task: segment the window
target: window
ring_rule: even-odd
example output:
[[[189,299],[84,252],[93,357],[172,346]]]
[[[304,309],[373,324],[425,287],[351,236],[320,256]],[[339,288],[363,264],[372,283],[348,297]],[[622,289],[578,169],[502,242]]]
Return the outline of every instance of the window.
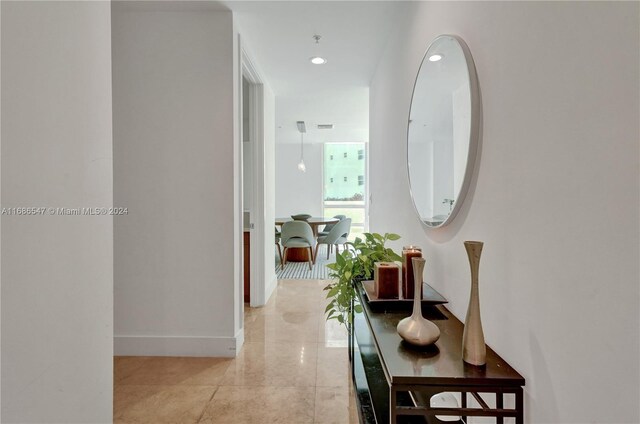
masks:
[[[367,230],[366,181],[366,154],[366,143],[346,143],[326,142],[324,146],[323,180],[324,184],[323,215],[329,217],[340,215],[345,215],[352,219],[351,229],[349,239],[353,240],[357,237],[361,237],[362,233]]]

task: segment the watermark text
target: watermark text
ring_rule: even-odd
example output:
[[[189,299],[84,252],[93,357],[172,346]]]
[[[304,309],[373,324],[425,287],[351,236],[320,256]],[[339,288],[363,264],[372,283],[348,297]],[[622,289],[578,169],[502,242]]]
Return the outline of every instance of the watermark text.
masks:
[[[1,210],[1,216],[88,216],[113,216],[128,215],[128,208],[124,207],[78,207],[74,208],[62,207],[3,207]]]

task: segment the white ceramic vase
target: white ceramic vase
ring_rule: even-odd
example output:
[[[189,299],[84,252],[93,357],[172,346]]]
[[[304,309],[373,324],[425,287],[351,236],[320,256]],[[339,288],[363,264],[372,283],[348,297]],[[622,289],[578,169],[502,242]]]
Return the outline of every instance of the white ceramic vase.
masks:
[[[397,324],[397,331],[402,338],[409,344],[420,346],[426,346],[434,343],[440,338],[440,331],[437,325],[422,316],[421,303],[421,299],[419,295],[414,296],[413,312],[411,316],[403,319]],[[426,260],[421,257],[414,257],[412,260],[414,275],[414,285],[415,289],[414,293],[420,294],[423,280],[423,272]]]

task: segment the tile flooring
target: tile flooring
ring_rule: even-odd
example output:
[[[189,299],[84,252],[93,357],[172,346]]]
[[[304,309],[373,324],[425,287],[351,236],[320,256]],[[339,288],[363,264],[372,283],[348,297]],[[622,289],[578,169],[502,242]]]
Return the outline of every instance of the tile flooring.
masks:
[[[334,321],[327,323],[322,315],[326,304],[323,288],[327,282],[319,280],[279,280],[276,291],[266,306],[259,308],[245,308],[245,344],[239,355],[233,359],[219,358],[115,357],[114,423],[172,423],[269,424],[273,423],[292,424],[314,423],[321,424],[356,424],[358,420],[349,374],[346,331]]]

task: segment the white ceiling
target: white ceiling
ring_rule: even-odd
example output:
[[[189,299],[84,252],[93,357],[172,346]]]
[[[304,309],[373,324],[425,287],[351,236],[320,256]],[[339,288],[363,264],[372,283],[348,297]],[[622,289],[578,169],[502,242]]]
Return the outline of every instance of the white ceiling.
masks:
[[[336,141],[365,141],[368,137],[368,87],[376,66],[397,19],[397,2],[387,1],[230,1],[225,4],[232,10],[242,37],[276,95],[277,142],[300,142],[295,122],[303,119],[307,124],[306,142]],[[313,128],[319,123],[335,123],[335,130],[319,132]],[[312,65],[308,59],[319,54],[329,61],[323,65]],[[315,45],[313,34],[321,35],[320,45]]]

